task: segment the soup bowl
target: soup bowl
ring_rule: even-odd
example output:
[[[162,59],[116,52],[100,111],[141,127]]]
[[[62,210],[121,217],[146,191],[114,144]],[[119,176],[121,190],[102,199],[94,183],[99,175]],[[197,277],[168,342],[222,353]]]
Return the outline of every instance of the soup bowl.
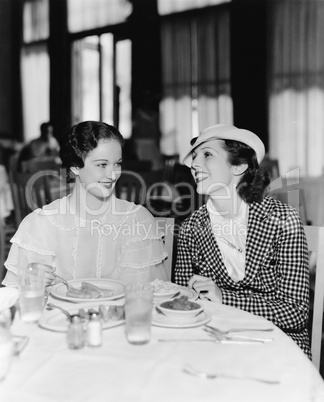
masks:
[[[190,321],[194,319],[194,317],[198,316],[204,309],[203,305],[195,301],[188,300],[187,296],[180,296],[182,297],[162,301],[158,305],[157,309],[170,319],[182,321]]]

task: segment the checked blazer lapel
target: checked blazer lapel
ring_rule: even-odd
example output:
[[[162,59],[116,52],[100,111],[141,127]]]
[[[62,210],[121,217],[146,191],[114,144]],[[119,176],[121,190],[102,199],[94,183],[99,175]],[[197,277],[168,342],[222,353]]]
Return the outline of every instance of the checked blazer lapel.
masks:
[[[223,285],[227,288],[235,289],[239,289],[252,283],[259,269],[262,265],[264,256],[266,255],[266,250],[271,249],[277,230],[281,220],[281,215],[279,211],[273,211],[268,198],[266,198],[260,203],[253,203],[249,206],[248,229],[247,233],[246,250],[245,276],[242,281],[235,282],[229,275],[222,258],[221,253],[216,240],[212,232],[210,220],[206,206],[202,207],[199,212],[199,216],[197,222],[197,234],[196,238],[198,249],[204,251],[195,257],[198,260],[201,274],[208,276],[212,270],[218,285]]]
[[[196,237],[198,244],[198,249],[204,250],[204,258],[203,265],[205,268],[208,277],[208,272],[213,271],[217,278],[217,282],[220,286],[221,283],[227,286],[232,287],[237,287],[237,285],[229,276],[226,268],[219,248],[216,240],[212,232],[210,220],[207,209],[205,204],[200,211],[200,215],[198,219],[199,232],[199,236]],[[204,269],[201,265],[201,274],[204,274]]]
[[[245,276],[242,281],[242,285],[246,285],[252,282],[261,264],[265,254],[265,250],[268,250],[273,242],[273,239],[277,232],[277,227],[280,220],[280,212],[271,211],[268,204],[269,204],[267,197],[260,203],[252,203],[249,208],[248,227],[246,246],[246,253]]]

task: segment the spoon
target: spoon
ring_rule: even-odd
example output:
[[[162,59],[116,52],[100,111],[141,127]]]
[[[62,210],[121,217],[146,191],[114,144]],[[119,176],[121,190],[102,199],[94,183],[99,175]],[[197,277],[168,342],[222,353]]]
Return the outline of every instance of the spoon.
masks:
[[[49,310],[51,310],[55,308],[60,310],[66,315],[69,320],[71,320],[71,314],[66,310],[59,306],[55,305],[51,303],[48,303],[46,307]]]

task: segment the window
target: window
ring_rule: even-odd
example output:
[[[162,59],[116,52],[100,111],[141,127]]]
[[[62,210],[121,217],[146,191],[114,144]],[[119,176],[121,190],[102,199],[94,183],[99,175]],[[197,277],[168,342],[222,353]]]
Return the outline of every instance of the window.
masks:
[[[49,34],[49,14],[48,10],[49,4],[47,0],[24,1],[23,16],[23,37],[24,43],[22,47],[21,56],[22,93],[23,103],[23,115],[24,137],[26,142],[40,135],[40,124],[45,121],[49,121],[49,76],[50,72],[48,51],[47,46],[47,41]]]
[[[225,123],[232,124],[233,116],[230,77],[230,46],[229,13],[228,7],[217,7],[207,10],[202,10],[196,13],[185,13],[163,18],[162,23],[162,68],[163,96],[160,108],[161,134],[161,150],[164,155],[180,154],[180,161],[184,156],[192,138],[198,135],[200,130],[216,123]]]
[[[125,138],[131,137],[131,41],[127,39],[116,42],[113,33],[106,33],[101,35],[89,36],[73,42],[72,51],[72,124],[86,120],[100,120],[118,127]]]

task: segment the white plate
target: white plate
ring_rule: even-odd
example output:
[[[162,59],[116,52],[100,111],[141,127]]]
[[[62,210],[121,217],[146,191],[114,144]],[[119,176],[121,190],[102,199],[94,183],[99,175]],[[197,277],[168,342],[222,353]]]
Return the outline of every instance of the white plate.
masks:
[[[197,294],[194,290],[186,288],[186,287],[179,286],[178,289],[177,288],[175,292],[173,292],[171,296],[169,295],[165,295],[159,294],[158,298],[157,296],[156,298],[156,294],[154,294],[154,302],[159,303],[165,300],[169,300],[173,295],[179,291],[180,291],[180,293],[176,298],[183,296],[187,296],[188,298],[188,300],[193,301],[198,299],[198,292]]]
[[[67,332],[69,322],[66,316],[59,310],[54,308],[53,310],[44,310],[44,311],[38,323],[39,326],[45,329],[51,330],[57,332]],[[71,314],[77,314],[78,310],[82,308],[87,309],[85,310],[92,308],[99,311],[99,304],[97,306],[93,304],[85,303],[86,304],[71,305],[71,308],[64,308]],[[106,322],[102,321],[102,328],[107,329],[115,327],[121,325],[125,322],[125,319],[115,321],[108,321]],[[110,304],[106,304],[107,307]],[[105,303],[100,303],[101,304]]]
[[[152,325],[163,327],[174,328],[188,328],[197,327],[203,325],[207,323],[211,320],[212,317],[210,313],[206,311],[204,311],[196,317],[195,317],[190,321],[182,322],[181,324],[180,320],[175,320],[165,316],[159,313],[154,309],[153,312],[152,321]]]
[[[113,296],[107,297],[102,297],[94,299],[85,299],[66,296],[67,290],[66,286],[62,283],[55,284],[51,291],[51,295],[57,298],[68,301],[76,303],[94,302],[98,301],[99,302],[113,300],[124,296],[124,285],[121,281],[106,279],[84,279],[67,281],[74,287],[81,289],[81,282],[87,282],[97,286],[103,289],[113,290],[114,292]]]
[[[159,299],[171,298],[174,295],[179,291],[176,287],[175,289],[168,291],[161,293],[163,292],[154,292],[153,294],[154,298]]]

